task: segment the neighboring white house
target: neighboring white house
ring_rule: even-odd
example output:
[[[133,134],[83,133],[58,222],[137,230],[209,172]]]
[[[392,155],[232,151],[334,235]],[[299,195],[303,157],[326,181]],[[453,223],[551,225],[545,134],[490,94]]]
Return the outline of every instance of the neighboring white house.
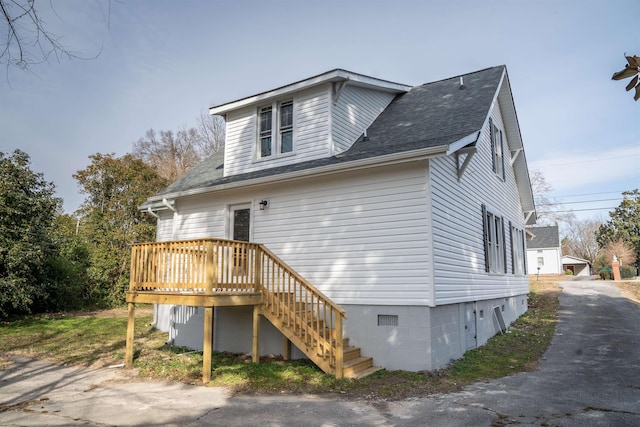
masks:
[[[344,334],[378,365],[388,369],[435,370],[482,344],[527,310],[528,281],[525,257],[525,226],[535,224],[536,216],[525,155],[506,67],[499,66],[413,87],[338,69],[262,93],[210,108],[226,120],[226,150],[206,160],[139,207],[158,216],[157,241],[167,241],[208,237],[255,241],[263,244],[346,311]],[[215,307],[214,349],[246,353],[251,350],[251,309],[244,307]],[[167,307],[157,312],[157,322],[170,330],[170,339],[176,344],[202,349],[203,316],[197,307]],[[261,354],[282,352],[282,337],[276,327],[262,321]]]
[[[590,269],[590,264],[588,260],[583,259],[576,257],[566,255],[562,257],[562,265],[565,272],[569,270],[576,276],[588,276],[591,274]]]
[[[528,270],[529,274],[564,274],[563,268],[561,244],[558,226],[544,226],[542,227],[530,227],[526,230],[531,234],[527,241],[527,256]]]

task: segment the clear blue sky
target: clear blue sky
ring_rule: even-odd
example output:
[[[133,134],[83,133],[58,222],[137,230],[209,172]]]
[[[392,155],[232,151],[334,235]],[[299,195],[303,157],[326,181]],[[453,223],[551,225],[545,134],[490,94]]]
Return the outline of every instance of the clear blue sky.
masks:
[[[594,207],[617,207],[621,191],[640,187],[640,106],[624,88],[627,83],[611,81],[611,74],[625,67],[624,53],[640,55],[640,0],[467,1],[217,1],[71,0],[54,2],[55,14],[47,1],[37,4],[47,24],[67,48],[91,60],[62,60],[34,66],[29,73],[12,68],[0,81],[0,151],[9,152],[19,148],[32,156],[32,168],[54,182],[67,212],[73,212],[83,200],[71,175],[89,165],[88,155],[99,152],[124,155],[148,129],[174,130],[195,125],[196,117],[210,106],[250,95],[338,67],[405,84],[416,85],[500,64],[507,64],[529,167],[542,170],[554,193],[581,217],[604,217],[609,209],[582,211]],[[610,199],[591,204],[573,202]]]

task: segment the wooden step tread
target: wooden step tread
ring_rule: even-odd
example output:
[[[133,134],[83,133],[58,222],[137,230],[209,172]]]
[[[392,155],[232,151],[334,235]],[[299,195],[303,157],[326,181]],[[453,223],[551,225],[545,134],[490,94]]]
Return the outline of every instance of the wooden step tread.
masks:
[[[376,366],[372,366],[364,370],[355,372],[356,373],[350,373],[345,375],[345,378],[358,379],[366,377],[382,370],[385,368]]]
[[[367,357],[361,356],[356,358],[346,361],[343,362],[343,368],[351,368],[357,365],[366,363],[368,361],[372,361],[372,357]]]

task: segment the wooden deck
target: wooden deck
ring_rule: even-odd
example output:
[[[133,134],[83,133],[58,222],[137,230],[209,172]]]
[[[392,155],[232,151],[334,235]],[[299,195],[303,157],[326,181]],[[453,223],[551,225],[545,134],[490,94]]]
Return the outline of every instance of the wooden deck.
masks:
[[[323,370],[340,378],[344,376],[357,377],[374,371],[371,359],[362,357],[358,348],[349,347],[347,363],[344,358],[348,341],[342,337],[344,311],[261,244],[217,239],[192,240],[135,244],[132,248],[130,288],[126,296],[129,312],[126,346],[126,365],[131,368],[133,361],[135,303],[171,304],[204,307],[203,368],[203,382],[210,382],[213,322],[213,306],[253,305],[253,362],[259,362],[259,333],[261,316],[268,320],[285,335],[285,357],[289,357],[287,350],[292,342]]]

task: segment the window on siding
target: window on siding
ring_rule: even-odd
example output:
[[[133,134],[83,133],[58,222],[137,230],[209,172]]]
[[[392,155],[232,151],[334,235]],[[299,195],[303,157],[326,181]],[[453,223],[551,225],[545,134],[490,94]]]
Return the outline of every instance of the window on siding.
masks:
[[[524,239],[524,230],[512,226],[510,227],[511,233],[512,255],[512,270],[513,274],[518,275],[522,275],[526,274],[525,242]]]
[[[539,257],[538,256],[537,261],[538,266],[544,266],[544,257]]]
[[[260,109],[260,118],[259,141],[260,157],[262,158],[271,156],[272,152],[272,107],[264,107]]]
[[[281,102],[275,102],[270,106],[266,106],[259,108],[258,113],[259,117],[258,142],[258,158],[268,158],[274,155],[289,153],[293,151],[293,100]]]
[[[291,101],[280,104],[280,153],[287,153],[293,151],[293,102]]]
[[[492,163],[492,169],[501,179],[505,179],[504,150],[503,131],[496,126],[490,117],[490,133],[491,141]]]
[[[496,215],[486,209],[485,205],[482,205],[484,246],[485,252],[485,271],[493,273],[506,273],[506,258],[505,239],[504,226],[502,217]]]

